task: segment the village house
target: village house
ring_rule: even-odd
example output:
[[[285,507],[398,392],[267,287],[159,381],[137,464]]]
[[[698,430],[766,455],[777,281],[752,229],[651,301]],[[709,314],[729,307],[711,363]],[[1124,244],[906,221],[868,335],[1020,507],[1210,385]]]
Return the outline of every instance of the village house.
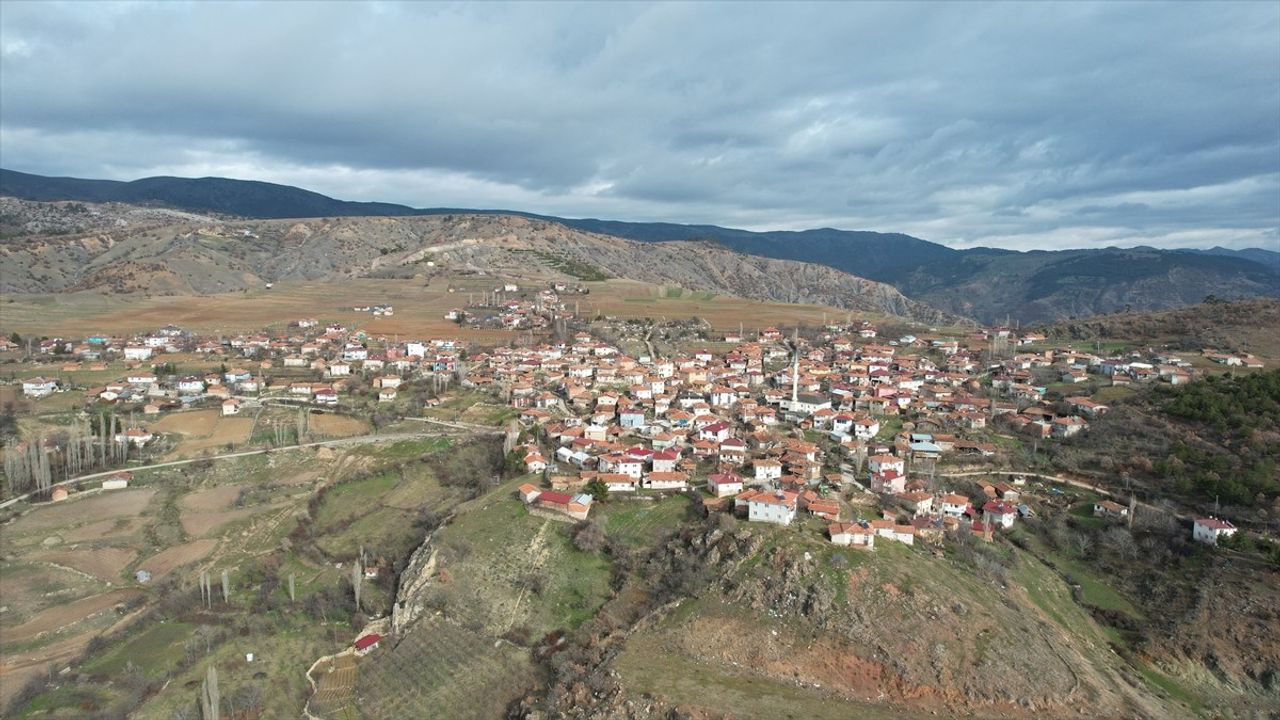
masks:
[[[898,501],[913,517],[927,515],[932,513],[934,497],[929,493],[921,491],[903,493],[895,496]]]
[[[1005,529],[1011,528],[1018,516],[1018,509],[1012,504],[1002,500],[993,500],[983,505],[983,517],[984,521],[991,523],[1000,528]]]
[[[1217,545],[1220,539],[1232,537],[1238,529],[1228,521],[1210,516],[1203,518],[1196,518],[1193,523],[1193,540],[1212,545]]]
[[[154,438],[153,434],[145,428],[139,427],[133,427],[115,435],[115,441],[118,443],[129,443],[140,448],[144,446]]]
[[[38,398],[44,397],[53,393],[58,388],[58,380],[40,377],[34,377],[22,380],[22,391],[25,396]]]
[[[739,495],[743,490],[744,486],[742,478],[736,474],[728,473],[717,473],[708,476],[707,485],[707,490],[713,495],[719,498]]]
[[[1094,503],[1093,510],[1093,514],[1095,517],[1124,519],[1128,517],[1129,512],[1129,508],[1113,501],[1107,500],[1102,500]]]
[[[375,633],[371,633],[360,637],[355,641],[354,646],[355,653],[359,656],[363,656],[367,655],[375,650],[380,646],[381,636]]]
[[[782,463],[776,460],[768,459],[757,459],[752,462],[755,480],[759,483],[768,483],[780,479],[782,475]]]
[[[593,500],[592,496],[584,493],[573,495],[549,491],[539,491],[527,502],[534,507],[555,512],[576,520],[583,520],[587,519]]]
[[[747,491],[737,496],[737,501],[746,501],[748,512],[748,520],[756,522],[763,522],[781,525],[789,525],[795,518],[797,507],[798,493],[784,490],[775,491]]]
[[[857,523],[841,523],[837,522],[828,526],[828,533],[832,543],[842,546],[848,546],[870,550],[874,550],[875,532],[869,528]]]
[[[682,472],[651,472],[646,481],[646,487],[653,490],[685,490],[688,486],[688,475]]]
[[[957,517],[964,515],[969,508],[970,504],[968,497],[958,494],[944,494],[941,498],[941,510],[944,516]]]

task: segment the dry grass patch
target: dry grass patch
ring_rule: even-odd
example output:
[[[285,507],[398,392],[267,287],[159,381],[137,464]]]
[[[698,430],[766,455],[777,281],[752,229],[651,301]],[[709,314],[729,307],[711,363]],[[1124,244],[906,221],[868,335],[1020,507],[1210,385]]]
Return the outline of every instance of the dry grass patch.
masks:
[[[145,524],[138,518],[118,518],[114,520],[106,520],[94,522],[79,526],[72,530],[60,533],[60,537],[66,542],[71,543],[90,542],[102,540],[118,541],[130,539],[136,536]]]
[[[157,579],[180,567],[199,561],[210,554],[218,544],[218,540],[210,539],[199,539],[186,543],[168,548],[145,560],[139,565],[139,569],[148,571]]]
[[[37,532],[44,532],[63,527],[73,527],[86,520],[105,521],[113,518],[134,517],[140,514],[150,502],[157,490],[149,488],[136,488],[123,490],[101,492],[85,497],[72,496],[68,501],[47,504],[36,507],[12,523],[4,532],[9,537]]]
[[[116,606],[141,592],[135,589],[117,589],[108,592],[84,598],[44,610],[26,622],[5,630],[6,641],[15,642],[33,639],[42,634],[70,626]]]
[[[369,426],[367,422],[358,418],[330,413],[311,415],[308,420],[309,428],[313,433],[330,437],[346,437],[363,435],[369,432]]]
[[[121,573],[137,555],[136,550],[114,547],[102,548],[78,548],[32,554],[29,559],[33,561],[50,563],[71,568],[77,571],[111,582],[118,582],[121,578]]]

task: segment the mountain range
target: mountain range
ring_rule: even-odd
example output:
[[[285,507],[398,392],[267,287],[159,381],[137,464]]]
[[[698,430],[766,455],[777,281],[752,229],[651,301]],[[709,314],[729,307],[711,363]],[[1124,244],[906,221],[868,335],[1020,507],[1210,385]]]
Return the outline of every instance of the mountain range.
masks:
[[[830,229],[758,232],[708,225],[565,218],[496,209],[416,208],[390,203],[343,201],[292,186],[222,178],[151,177],[130,182],[42,176],[0,169],[0,195],[41,202],[68,201],[145,205],[255,219],[313,218],[367,216],[511,215],[553,223],[586,233],[648,243],[680,243],[686,251],[700,243],[760,257],[824,265],[863,278],[890,284],[908,297],[947,312],[986,322],[1045,322],[1132,310],[1159,310],[1195,303],[1210,295],[1222,298],[1280,296],[1280,252],[1268,249],[1165,250],[1145,247],[1021,252],[990,248],[957,249],[904,234]]]

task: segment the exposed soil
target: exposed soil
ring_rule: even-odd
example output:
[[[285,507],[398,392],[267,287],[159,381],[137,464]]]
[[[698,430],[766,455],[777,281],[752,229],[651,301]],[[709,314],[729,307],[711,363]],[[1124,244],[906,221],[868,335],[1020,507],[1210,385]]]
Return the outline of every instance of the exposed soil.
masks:
[[[121,573],[137,554],[134,550],[112,547],[105,548],[82,548],[36,553],[28,557],[33,561],[48,562],[68,567],[109,582],[117,582],[121,580]]]
[[[311,415],[308,421],[312,432],[331,437],[342,437],[357,436],[368,432],[369,428],[368,423],[362,420],[348,416],[329,413],[319,415]]]
[[[86,520],[102,520],[110,518],[138,516],[150,502],[156,491],[149,488],[136,488],[98,493],[86,498],[78,498],[74,495],[67,501],[35,508],[16,520],[4,530],[7,536],[22,535],[39,532],[45,532],[58,527],[74,526]]]
[[[72,625],[127,600],[141,592],[135,589],[118,589],[47,609],[20,625],[5,630],[6,641],[15,642],[32,639],[41,634]]]
[[[140,563],[139,568],[150,572],[155,579],[159,579],[175,569],[200,560],[212,552],[219,542],[213,539],[199,539],[184,544],[171,547],[162,551]]]

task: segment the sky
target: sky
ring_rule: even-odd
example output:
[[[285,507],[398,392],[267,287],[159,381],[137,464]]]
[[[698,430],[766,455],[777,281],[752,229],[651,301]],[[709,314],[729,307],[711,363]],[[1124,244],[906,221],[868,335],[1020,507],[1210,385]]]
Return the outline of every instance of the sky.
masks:
[[[343,199],[396,202],[419,207],[503,208],[573,217],[702,223],[757,229],[841,228],[902,232],[957,247],[982,245],[1024,249],[1150,245],[1160,247],[1280,247],[1280,2],[1070,3],[511,4],[26,2],[7,0],[0,11],[0,166],[29,173],[128,180],[157,175],[234,177],[297,185]]]

